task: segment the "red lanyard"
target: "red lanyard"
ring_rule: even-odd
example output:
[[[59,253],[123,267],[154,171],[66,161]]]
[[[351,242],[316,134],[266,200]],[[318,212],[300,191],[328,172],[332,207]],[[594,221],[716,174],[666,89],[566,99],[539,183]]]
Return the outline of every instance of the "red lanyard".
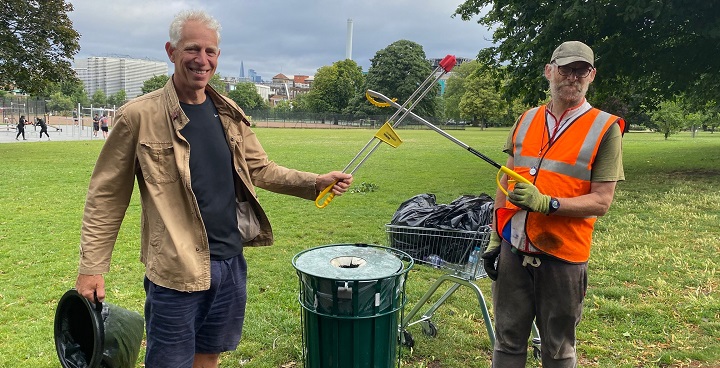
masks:
[[[555,119],[555,124],[552,135],[549,135],[548,140],[549,138],[549,144],[553,144],[552,143],[555,139],[561,126],[561,125],[565,125],[561,124],[562,120],[565,115],[569,110],[565,110],[567,111],[564,111],[560,118],[561,119]],[[546,109],[547,114],[548,114],[554,118],[555,118],[551,111],[550,111]]]

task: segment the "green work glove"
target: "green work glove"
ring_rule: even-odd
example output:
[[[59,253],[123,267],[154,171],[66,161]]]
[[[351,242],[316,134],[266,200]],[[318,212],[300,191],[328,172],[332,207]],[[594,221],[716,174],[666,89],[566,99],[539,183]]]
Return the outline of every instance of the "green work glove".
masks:
[[[482,255],[484,268],[489,278],[494,281],[497,280],[498,272],[496,266],[496,262],[499,256],[501,248],[500,249],[501,239],[495,230],[491,230],[490,239],[485,251]]]
[[[520,182],[516,184],[513,191],[508,193],[508,200],[513,204],[525,210],[533,212],[539,212],[545,214],[549,213],[551,197],[540,193],[537,187],[532,184],[529,184]]]

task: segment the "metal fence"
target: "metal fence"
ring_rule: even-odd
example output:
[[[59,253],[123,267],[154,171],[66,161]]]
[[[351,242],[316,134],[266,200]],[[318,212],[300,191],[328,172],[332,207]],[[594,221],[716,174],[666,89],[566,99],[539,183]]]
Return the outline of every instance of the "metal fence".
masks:
[[[23,96],[6,96],[0,99],[0,107],[2,118],[2,125],[6,126],[10,125],[14,127],[18,122],[21,116],[25,116],[27,120],[34,121],[37,117],[44,118],[47,113],[46,100],[33,97]]]

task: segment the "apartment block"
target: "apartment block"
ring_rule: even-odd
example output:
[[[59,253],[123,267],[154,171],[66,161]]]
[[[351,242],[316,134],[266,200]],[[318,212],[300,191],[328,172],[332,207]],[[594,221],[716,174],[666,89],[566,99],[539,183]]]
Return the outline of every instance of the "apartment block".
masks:
[[[90,98],[98,90],[102,90],[107,97],[124,89],[128,98],[133,98],[143,93],[141,89],[145,81],[157,75],[167,75],[169,70],[168,62],[122,57],[91,57],[83,59],[76,60],[74,68],[78,77],[84,84],[86,92]]]

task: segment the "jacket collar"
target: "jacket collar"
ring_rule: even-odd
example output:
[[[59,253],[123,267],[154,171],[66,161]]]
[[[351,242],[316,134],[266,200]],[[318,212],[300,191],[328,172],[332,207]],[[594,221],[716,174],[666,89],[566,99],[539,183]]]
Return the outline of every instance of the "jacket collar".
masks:
[[[233,122],[241,122],[250,127],[250,123],[243,111],[231,103],[208,84],[204,89],[213,102],[219,114],[230,117]],[[163,88],[164,93],[168,101],[168,108],[173,124],[179,131],[189,120],[182,110],[173,82],[172,75],[166,84]]]

